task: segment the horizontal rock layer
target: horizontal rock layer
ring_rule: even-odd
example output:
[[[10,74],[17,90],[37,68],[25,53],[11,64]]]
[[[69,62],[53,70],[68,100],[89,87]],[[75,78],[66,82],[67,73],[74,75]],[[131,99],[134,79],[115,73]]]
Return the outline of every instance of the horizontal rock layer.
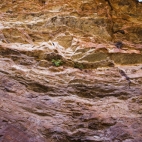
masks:
[[[0,94],[0,141],[3,142],[99,142],[141,142],[142,138],[142,10],[142,3],[134,0],[125,1],[119,0],[86,0],[71,0],[73,1],[65,0],[32,0],[28,1],[20,0],[19,1],[13,0],[1,0],[0,3]]]

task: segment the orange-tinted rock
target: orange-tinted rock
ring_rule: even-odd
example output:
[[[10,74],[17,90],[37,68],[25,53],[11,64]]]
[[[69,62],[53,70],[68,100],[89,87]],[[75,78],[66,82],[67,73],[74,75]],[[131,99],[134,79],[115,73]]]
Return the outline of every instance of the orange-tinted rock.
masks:
[[[125,1],[119,0],[89,0],[85,1],[81,0],[32,0],[28,1],[22,0],[1,0],[0,3],[0,141],[3,142],[63,142],[141,142],[142,136],[142,100],[142,19],[142,4],[134,0]]]

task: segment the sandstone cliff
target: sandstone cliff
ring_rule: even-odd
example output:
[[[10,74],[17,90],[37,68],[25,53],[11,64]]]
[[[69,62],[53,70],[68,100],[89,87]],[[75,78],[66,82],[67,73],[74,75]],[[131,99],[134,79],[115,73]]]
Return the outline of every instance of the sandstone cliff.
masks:
[[[120,0],[60,0],[0,0],[0,142],[95,142],[142,142],[142,3],[135,0],[128,0],[126,1]]]

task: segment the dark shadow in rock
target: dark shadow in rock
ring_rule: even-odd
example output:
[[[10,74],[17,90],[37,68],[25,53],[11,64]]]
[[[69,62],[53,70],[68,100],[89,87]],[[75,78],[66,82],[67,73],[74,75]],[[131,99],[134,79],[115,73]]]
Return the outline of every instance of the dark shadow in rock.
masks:
[[[83,84],[77,83],[79,84],[75,83],[77,84],[70,84],[69,87],[72,87],[76,93],[76,95],[87,98],[102,97],[100,98],[108,96],[113,96],[117,97],[123,94],[123,95],[128,96],[132,93],[129,90],[129,89],[124,90],[123,91],[121,87],[116,88],[114,85],[111,85],[107,86],[104,84],[99,83],[94,85],[89,85]]]
[[[33,82],[27,84],[27,88],[36,92],[41,92],[39,93],[48,92],[49,91],[49,87],[39,83],[35,82],[31,83]],[[51,90],[51,89],[50,88],[50,90]]]
[[[7,57],[5,56],[10,55],[21,55],[21,53],[17,50],[12,49],[14,50],[10,49],[6,48],[8,49],[1,48],[3,49],[0,49],[0,55]]]

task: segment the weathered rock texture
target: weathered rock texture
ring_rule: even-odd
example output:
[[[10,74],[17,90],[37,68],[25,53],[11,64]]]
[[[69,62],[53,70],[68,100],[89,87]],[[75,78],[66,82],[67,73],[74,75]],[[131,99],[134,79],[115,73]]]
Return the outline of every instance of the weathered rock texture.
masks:
[[[1,0],[0,3],[0,142],[95,142],[142,142],[142,4],[134,0],[63,0]]]

